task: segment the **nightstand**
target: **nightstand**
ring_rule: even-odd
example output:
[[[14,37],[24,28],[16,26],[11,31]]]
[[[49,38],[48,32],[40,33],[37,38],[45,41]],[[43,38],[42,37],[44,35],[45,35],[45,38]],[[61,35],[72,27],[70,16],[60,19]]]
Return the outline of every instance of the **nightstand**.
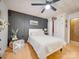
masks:
[[[44,32],[45,35],[48,35],[48,32]]]

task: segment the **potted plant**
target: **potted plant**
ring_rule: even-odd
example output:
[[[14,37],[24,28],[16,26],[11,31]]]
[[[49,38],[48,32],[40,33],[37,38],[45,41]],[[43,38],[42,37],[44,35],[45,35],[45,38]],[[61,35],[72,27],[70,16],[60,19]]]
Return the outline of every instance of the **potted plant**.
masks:
[[[12,30],[13,35],[12,36],[12,40],[17,40],[18,38],[17,39],[18,28],[17,30],[13,31],[15,30]]]

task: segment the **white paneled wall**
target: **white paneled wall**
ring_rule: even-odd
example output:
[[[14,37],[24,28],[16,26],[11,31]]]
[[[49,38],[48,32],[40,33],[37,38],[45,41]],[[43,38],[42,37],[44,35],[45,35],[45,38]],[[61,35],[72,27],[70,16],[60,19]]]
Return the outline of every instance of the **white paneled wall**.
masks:
[[[1,42],[0,40],[1,44],[0,42],[1,48],[0,53],[1,51],[0,56],[1,57],[2,56],[7,47],[7,43],[8,35],[8,25],[6,25],[3,31],[0,32],[0,36]],[[8,10],[6,6],[2,0],[0,3],[0,10],[1,12],[0,17],[1,19],[6,21],[7,23],[8,21]]]
[[[57,20],[55,20],[54,27],[54,36],[55,36],[65,39],[65,40],[68,44],[70,41],[70,20],[74,18],[79,18],[79,11],[76,11],[76,12],[69,14],[61,14],[60,16],[60,13],[57,17]],[[50,17],[48,20],[48,31],[49,35],[52,35],[52,21]],[[66,18],[68,23],[67,24],[67,29],[65,26],[65,20]]]
[[[51,37],[52,35],[52,19],[50,17],[48,20],[48,33]]]
[[[54,36],[57,37],[61,38],[61,39],[65,40],[66,43],[70,42],[69,41],[69,33],[70,35],[69,31],[68,26],[69,28],[69,22],[67,18],[66,14],[62,14],[57,16],[57,20],[54,21]],[[49,35],[52,35],[52,20],[50,18],[48,21],[48,31]],[[66,28],[66,19],[68,21],[67,25],[68,25]]]
[[[54,35],[63,39],[65,38],[65,19],[64,21],[63,16],[59,15],[58,17],[57,15],[57,20],[54,21]]]

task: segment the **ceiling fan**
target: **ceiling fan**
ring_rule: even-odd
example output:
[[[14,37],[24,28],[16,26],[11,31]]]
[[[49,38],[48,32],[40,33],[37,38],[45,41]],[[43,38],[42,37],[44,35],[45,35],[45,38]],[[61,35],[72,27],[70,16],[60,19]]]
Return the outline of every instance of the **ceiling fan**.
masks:
[[[56,8],[51,5],[51,4],[56,2],[60,0],[54,0],[50,1],[46,0],[46,2],[44,3],[33,3],[30,5],[35,6],[44,6],[46,7],[42,9],[44,10],[41,11],[42,14],[45,10],[46,9],[50,9],[50,8],[55,11],[58,10]]]

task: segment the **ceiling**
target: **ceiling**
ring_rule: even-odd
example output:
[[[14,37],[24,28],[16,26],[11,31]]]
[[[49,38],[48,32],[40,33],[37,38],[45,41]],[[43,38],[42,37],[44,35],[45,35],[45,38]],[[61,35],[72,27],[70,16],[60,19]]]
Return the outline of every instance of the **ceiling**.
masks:
[[[5,2],[8,8],[11,10],[17,11],[23,13],[32,15],[40,17],[47,18],[57,15],[61,13],[71,13],[75,12],[79,10],[79,0],[60,0],[60,1],[53,4],[52,4],[56,9],[57,7],[57,11],[52,11],[51,9],[47,10],[46,9],[44,13],[41,13],[41,10],[45,7],[43,6],[31,6],[31,3],[39,3],[39,2],[43,3],[46,1],[44,0],[5,0]]]

